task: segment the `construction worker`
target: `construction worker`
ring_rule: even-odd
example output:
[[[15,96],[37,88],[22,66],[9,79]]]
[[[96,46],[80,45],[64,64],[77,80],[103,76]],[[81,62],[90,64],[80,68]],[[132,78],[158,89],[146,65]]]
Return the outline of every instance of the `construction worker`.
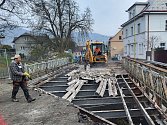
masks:
[[[31,95],[30,97],[29,92],[27,86],[27,81],[30,77],[30,75],[26,72],[24,72],[24,68],[21,62],[21,57],[20,55],[16,55],[14,56],[14,60],[15,61],[11,62],[10,69],[11,74],[11,78],[13,81],[13,87],[12,96],[12,100],[13,102],[17,102],[20,101],[16,99],[16,96],[18,92],[19,88],[20,87],[21,87],[24,93],[25,97],[26,98],[28,103],[33,102],[31,101],[35,101],[35,99],[31,98]]]
[[[101,53],[101,51],[99,47],[96,47],[94,51],[95,55],[100,55]]]

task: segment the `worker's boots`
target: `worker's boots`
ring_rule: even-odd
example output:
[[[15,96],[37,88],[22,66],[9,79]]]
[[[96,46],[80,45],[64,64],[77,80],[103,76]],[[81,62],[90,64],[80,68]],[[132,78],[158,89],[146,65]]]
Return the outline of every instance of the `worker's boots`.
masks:
[[[27,100],[28,103],[32,103],[30,102],[37,100],[35,98],[31,98],[31,95]]]

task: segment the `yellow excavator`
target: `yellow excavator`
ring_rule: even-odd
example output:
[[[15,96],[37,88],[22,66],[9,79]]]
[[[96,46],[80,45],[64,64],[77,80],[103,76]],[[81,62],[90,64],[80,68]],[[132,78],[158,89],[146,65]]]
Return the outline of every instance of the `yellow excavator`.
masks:
[[[107,46],[102,42],[92,42],[88,41],[86,42],[86,46],[85,61],[89,63],[89,64],[98,63],[107,63],[108,59],[107,61],[107,53],[106,49],[107,51]]]

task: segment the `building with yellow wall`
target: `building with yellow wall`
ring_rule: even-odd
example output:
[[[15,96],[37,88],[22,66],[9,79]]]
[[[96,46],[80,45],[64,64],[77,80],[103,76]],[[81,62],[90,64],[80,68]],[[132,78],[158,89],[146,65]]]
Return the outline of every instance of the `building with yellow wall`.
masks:
[[[109,51],[110,55],[109,56],[113,59],[114,58],[120,60],[121,60],[121,59],[123,55],[123,42],[122,37],[123,33],[121,29],[115,36],[110,38],[109,41]]]

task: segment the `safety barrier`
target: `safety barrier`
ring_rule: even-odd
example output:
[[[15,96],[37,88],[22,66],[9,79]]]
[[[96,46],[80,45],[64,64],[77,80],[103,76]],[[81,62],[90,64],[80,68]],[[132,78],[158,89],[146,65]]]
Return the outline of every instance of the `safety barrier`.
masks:
[[[146,93],[143,94],[146,94],[149,98],[151,100],[155,102],[158,106],[162,108],[163,106],[167,107],[167,71],[166,69],[164,69],[154,66],[150,64],[145,63],[141,61],[139,61],[125,57],[124,59],[123,57],[123,66],[124,68],[129,74],[141,89],[142,90]]]
[[[56,59],[50,60],[46,62],[37,63],[31,64],[25,64],[25,71],[26,71],[31,74],[38,72],[49,70],[54,69],[61,66],[65,65],[69,63],[69,58],[59,58],[61,59]]]

